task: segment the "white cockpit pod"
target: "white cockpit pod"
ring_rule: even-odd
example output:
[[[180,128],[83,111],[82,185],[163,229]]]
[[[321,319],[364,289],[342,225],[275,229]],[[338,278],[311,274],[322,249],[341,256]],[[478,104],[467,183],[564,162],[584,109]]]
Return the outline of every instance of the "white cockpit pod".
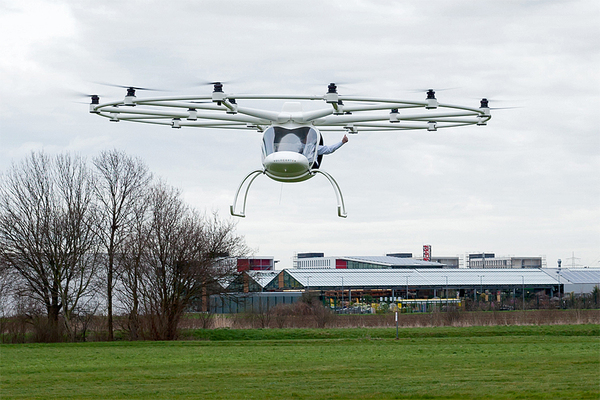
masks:
[[[267,128],[263,134],[262,157],[263,165],[268,176],[276,180],[291,182],[303,180],[308,178],[308,172],[310,168],[315,161],[316,157],[319,134],[317,130],[311,127],[304,126],[290,129],[276,126]]]
[[[281,152],[292,152],[304,155],[311,165],[316,159],[316,150],[319,137],[319,133],[315,128],[309,127],[302,127],[291,129],[280,127],[270,127],[264,131],[263,137],[262,150],[263,161],[268,156],[274,153]]]

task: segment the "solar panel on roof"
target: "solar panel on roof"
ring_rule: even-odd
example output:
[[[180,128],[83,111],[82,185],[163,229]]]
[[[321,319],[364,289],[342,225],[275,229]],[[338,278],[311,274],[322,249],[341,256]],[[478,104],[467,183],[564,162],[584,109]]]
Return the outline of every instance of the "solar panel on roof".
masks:
[[[287,272],[303,286],[318,287],[324,288],[328,287],[337,288],[342,286],[347,287],[401,287],[406,285],[415,286],[440,286],[444,285],[453,286],[475,285],[475,284],[500,286],[505,285],[530,285],[551,286],[557,284],[557,278],[545,273],[539,269],[506,269],[500,270],[482,269],[337,269],[288,269]]]
[[[560,275],[568,280],[572,283],[581,284],[587,284],[600,283],[600,270],[560,270]]]

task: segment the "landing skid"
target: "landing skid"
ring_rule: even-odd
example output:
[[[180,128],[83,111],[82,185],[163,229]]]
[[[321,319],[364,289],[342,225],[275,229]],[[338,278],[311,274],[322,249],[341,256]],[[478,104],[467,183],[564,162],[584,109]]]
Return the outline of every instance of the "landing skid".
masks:
[[[309,172],[313,175],[319,173],[323,175],[328,179],[332,186],[336,195],[337,207],[338,212],[338,216],[346,219],[347,215],[344,202],[343,197],[341,190],[339,186],[333,177],[328,173],[324,171],[317,169],[313,169]]]
[[[248,174],[241,183],[238,188],[235,195],[233,203],[230,207],[230,212],[232,216],[245,217],[245,211],[248,192],[250,187],[253,182],[259,175],[264,173],[264,170],[255,170]],[[236,212],[236,208],[240,192],[244,187],[244,192],[242,208],[242,212]],[[249,184],[245,185],[247,181]]]
[[[239,217],[245,217],[245,211],[248,193],[251,185],[258,176],[266,172],[263,170],[255,170],[250,173],[243,179],[236,192],[233,203],[230,207],[230,211],[231,215]],[[310,175],[315,175],[319,173],[325,176],[331,184],[335,192],[337,204],[338,216],[343,218],[347,217],[343,196],[340,188],[336,181],[329,173],[317,169],[310,170]],[[241,212],[237,212],[238,198],[243,189],[243,195],[242,208]]]

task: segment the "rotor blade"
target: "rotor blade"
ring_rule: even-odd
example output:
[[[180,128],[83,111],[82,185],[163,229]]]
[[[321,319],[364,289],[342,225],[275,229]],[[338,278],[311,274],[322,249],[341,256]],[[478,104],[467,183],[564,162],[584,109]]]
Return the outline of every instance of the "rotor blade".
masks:
[[[96,93],[90,94],[72,90],[73,91],[69,91],[70,95],[73,97],[92,97],[94,96],[105,97],[104,95]]]
[[[114,84],[102,82],[96,82],[94,83],[99,84],[105,86],[115,87],[128,89],[131,88],[136,90],[149,91],[167,91],[163,89],[149,88],[139,87],[128,85],[130,86]]]
[[[484,98],[488,100],[488,102],[495,102],[493,103],[502,102],[514,102],[514,100],[508,99],[500,99],[493,97],[492,98],[483,96],[484,97],[470,97],[471,99],[475,99],[480,100]]]
[[[429,90],[433,90],[434,92],[451,90],[455,90],[461,88],[459,87],[441,88],[429,87],[431,88],[423,89],[415,89],[407,90],[407,92],[418,93],[427,93]]]
[[[239,80],[216,80],[212,81],[206,80],[199,80],[192,84],[192,86],[211,86],[216,84],[220,84],[224,85],[234,83],[238,81]]]

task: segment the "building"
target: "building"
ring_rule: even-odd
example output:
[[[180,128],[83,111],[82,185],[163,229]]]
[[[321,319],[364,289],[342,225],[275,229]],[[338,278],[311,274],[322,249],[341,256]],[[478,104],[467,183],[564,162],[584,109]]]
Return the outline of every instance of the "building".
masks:
[[[600,269],[547,269],[525,268],[521,269],[419,268],[371,268],[367,269],[304,268],[276,271],[245,271],[229,284],[226,294],[211,296],[211,309],[215,312],[237,312],[263,310],[282,304],[289,304],[297,301],[306,293],[319,296],[323,303],[334,307],[347,306],[354,303],[387,303],[410,304],[422,311],[430,311],[432,306],[450,302],[460,304],[466,300],[494,302],[500,307],[504,301],[510,307],[514,307],[515,299],[533,299],[562,297],[571,294],[576,295],[590,293],[600,286]]]
[[[580,268],[548,268],[543,270],[550,275],[556,277],[563,287],[563,293],[578,295],[592,293],[596,287],[600,288],[600,268]]]
[[[494,253],[478,253],[474,254],[469,254],[467,260],[467,268],[502,269],[544,268],[543,257],[517,257],[513,256],[501,257],[496,257]]]
[[[226,292],[238,292],[242,293],[255,292],[262,292],[267,284],[269,283],[279,275],[280,271],[244,271],[236,276],[226,287]]]
[[[274,257],[266,257],[256,256],[258,257],[253,257],[237,258],[237,272],[250,271],[270,271],[274,270]]]
[[[433,262],[436,262],[440,264],[444,265],[444,268],[459,268],[460,264],[460,260],[459,257],[453,257],[433,256],[429,259]]]
[[[267,291],[294,290],[349,290],[360,292],[372,291],[380,293],[386,292],[386,296],[394,296],[393,292],[397,294],[409,293],[409,297],[426,297],[442,290],[453,290],[474,291],[491,290],[495,291],[516,289],[547,290],[549,295],[557,292],[559,284],[558,277],[539,269],[491,271],[484,269],[452,269],[430,268],[376,269],[335,269],[331,268],[317,269],[304,268],[306,269],[287,269],[282,271],[263,288]]]
[[[391,256],[363,256],[317,257],[297,258],[294,263],[297,269],[390,269],[413,268],[443,268],[447,265],[438,262],[426,261],[411,258]]]

